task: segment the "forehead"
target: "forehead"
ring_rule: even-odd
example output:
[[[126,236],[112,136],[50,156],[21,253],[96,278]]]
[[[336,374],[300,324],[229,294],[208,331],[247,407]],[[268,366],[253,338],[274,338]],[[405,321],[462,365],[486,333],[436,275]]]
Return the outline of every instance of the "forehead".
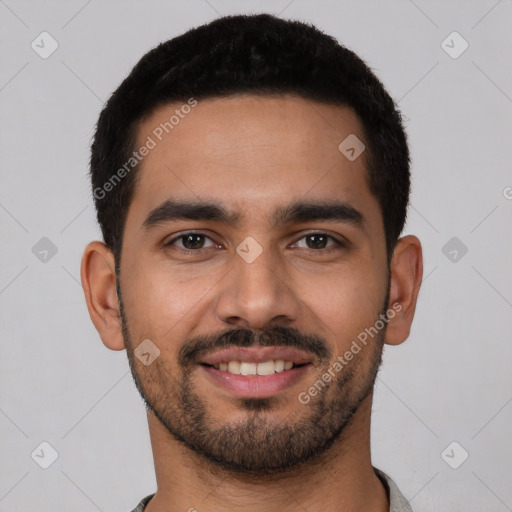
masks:
[[[350,108],[319,103],[294,96],[273,97],[245,95],[169,104],[159,108],[138,126],[136,148],[152,147],[141,160],[137,171],[139,175],[128,217],[137,217],[140,225],[143,216],[168,199],[211,200],[222,203],[242,217],[264,215],[267,220],[269,210],[303,199],[343,200],[359,210],[376,206],[376,200],[370,193],[367,182],[365,154],[351,162],[338,147],[348,136],[364,141],[364,133],[360,120]]]

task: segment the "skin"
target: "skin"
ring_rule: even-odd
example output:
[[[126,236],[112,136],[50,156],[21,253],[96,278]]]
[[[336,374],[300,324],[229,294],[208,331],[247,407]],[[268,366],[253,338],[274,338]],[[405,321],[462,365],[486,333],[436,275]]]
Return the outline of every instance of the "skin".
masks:
[[[196,510],[296,511],[299,504],[310,512],[365,510],[373,512],[388,511],[389,503],[383,485],[373,471],[370,456],[370,422],[372,387],[383,344],[398,345],[408,338],[423,273],[421,244],[414,235],[402,236],[394,251],[388,275],[383,220],[378,201],[368,190],[364,154],[351,163],[337,148],[350,133],[365,141],[361,123],[351,108],[326,105],[292,96],[273,98],[242,95],[201,101],[143,160],[138,183],[126,219],[119,277],[125,323],[124,328],[117,294],[114,255],[103,243],[94,240],[86,248],[82,260],[81,277],[90,316],[105,345],[112,350],[126,350],[140,390],[161,415],[160,420],[151,409],[147,411],[158,489],[146,510],[152,512]],[[190,365],[188,374],[178,363],[179,351],[194,339],[235,329],[262,332],[275,326],[295,328],[303,335],[310,333],[317,335],[330,355],[311,364],[300,380],[264,403],[266,407],[254,408],[217,386],[199,365]],[[181,427],[182,434],[192,436],[194,427],[177,396],[187,382],[189,395],[202,405],[209,429],[230,429],[238,423],[248,429],[251,423],[276,433],[284,426],[303,426],[320,410],[321,400],[329,404],[322,416],[341,427],[331,445],[285,469],[237,471],[226,462],[215,462],[174,438],[167,427]],[[140,227],[149,212],[168,199],[217,201],[241,214],[237,226],[211,221],[176,220],[160,224],[148,232]],[[302,221],[270,229],[269,213],[295,200],[342,200],[362,213],[366,222],[361,226],[339,221]],[[304,406],[296,396],[311,387],[367,326],[374,325],[389,293],[389,305],[400,304],[400,310],[388,321],[387,326],[358,353],[321,393]],[[166,121],[180,105],[172,104],[158,109],[138,127],[139,146],[159,123]],[[163,244],[192,229],[206,235],[200,255],[183,254],[183,239],[166,248]],[[147,367],[134,357],[133,350],[143,339],[149,339],[161,350],[157,360]],[[254,429],[241,443],[263,459],[272,455],[266,449],[262,430]],[[250,265],[236,253],[237,246],[249,235],[262,247],[262,252]],[[329,255],[308,243],[307,233],[322,233],[347,242],[347,247],[337,247],[331,238],[325,245],[334,249]],[[335,417],[334,408],[344,412],[350,404],[358,408],[349,418]],[[347,375],[351,377],[343,387],[340,380]]]

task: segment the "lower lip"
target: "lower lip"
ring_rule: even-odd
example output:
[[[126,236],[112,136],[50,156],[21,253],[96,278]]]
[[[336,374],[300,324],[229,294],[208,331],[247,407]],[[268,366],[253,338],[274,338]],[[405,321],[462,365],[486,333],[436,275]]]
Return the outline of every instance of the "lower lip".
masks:
[[[304,365],[265,376],[248,376],[238,375],[207,366],[201,366],[206,373],[219,385],[237,398],[262,398],[272,396],[285,390],[303,378],[311,364]]]

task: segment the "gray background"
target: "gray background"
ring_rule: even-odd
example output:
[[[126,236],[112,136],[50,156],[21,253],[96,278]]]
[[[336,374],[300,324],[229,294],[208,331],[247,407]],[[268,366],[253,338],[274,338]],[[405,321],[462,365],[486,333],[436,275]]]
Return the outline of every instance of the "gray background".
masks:
[[[129,374],[126,353],[105,349],[89,318],[79,279],[80,258],[87,241],[100,238],[87,177],[90,138],[102,104],[143,54],[153,46],[221,14],[265,11],[314,23],[358,53],[375,70],[404,113],[413,159],[413,195],[406,232],[419,235],[424,247],[425,274],[411,339],[399,347],[388,347],[376,391],[372,430],[373,461],[395,480],[416,511],[512,511],[512,446],[510,430],[512,418],[511,333],[512,292],[511,249],[512,183],[511,163],[512,65],[512,1],[310,1],[298,0],[238,2],[224,0],[158,1],[28,1],[0,0],[0,117],[1,121],[0,258],[0,378],[0,512],[127,511],[156,488],[144,407]],[[467,50],[455,59],[440,44],[455,30],[470,44]],[[60,46],[45,60],[30,46],[46,30]],[[46,440],[60,455],[48,469],[42,469],[30,455],[38,447],[40,463],[51,454],[38,446]],[[462,48],[460,39],[447,41],[452,53]],[[58,253],[44,253],[47,236]],[[465,449],[469,458],[456,469],[463,457]]]

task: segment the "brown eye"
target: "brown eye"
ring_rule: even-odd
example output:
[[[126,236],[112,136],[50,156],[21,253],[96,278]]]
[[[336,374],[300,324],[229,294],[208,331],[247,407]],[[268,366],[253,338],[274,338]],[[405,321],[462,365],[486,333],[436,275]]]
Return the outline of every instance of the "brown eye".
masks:
[[[186,251],[199,251],[202,249],[217,246],[208,236],[200,233],[186,233],[179,236],[164,244],[165,247],[171,246],[175,246]],[[206,239],[212,242],[210,246],[205,246]]]
[[[204,242],[204,237],[203,235],[195,234],[191,234],[187,235],[184,235],[181,237],[184,248],[189,249],[201,249]]]
[[[308,235],[304,238],[310,242],[307,242],[308,247],[314,249],[322,249],[326,247],[328,237],[322,234],[314,234],[312,235]]]
[[[311,249],[315,251],[320,251],[324,250],[328,252],[332,249],[338,248],[344,246],[344,244],[333,237],[324,233],[310,233],[301,238],[297,244],[302,240],[306,240],[305,245],[299,246],[301,248]],[[329,240],[332,240],[334,243],[327,245]]]

